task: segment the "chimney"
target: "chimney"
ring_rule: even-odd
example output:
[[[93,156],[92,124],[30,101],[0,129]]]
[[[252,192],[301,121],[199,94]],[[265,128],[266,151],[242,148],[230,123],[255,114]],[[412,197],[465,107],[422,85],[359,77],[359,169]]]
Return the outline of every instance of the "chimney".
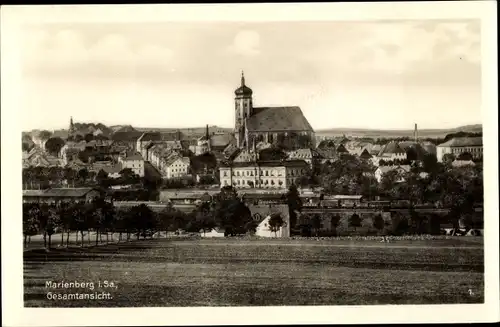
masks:
[[[415,122],[414,136],[416,144],[418,141],[418,132],[417,125]]]

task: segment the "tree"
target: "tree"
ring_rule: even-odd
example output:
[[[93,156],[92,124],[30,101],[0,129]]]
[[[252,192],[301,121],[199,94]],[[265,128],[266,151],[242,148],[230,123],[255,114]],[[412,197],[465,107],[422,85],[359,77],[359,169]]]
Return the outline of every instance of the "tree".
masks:
[[[26,247],[31,237],[32,236],[37,234],[39,226],[38,222],[37,215],[38,206],[34,204],[28,203],[23,203],[23,229],[24,243],[24,247]]]
[[[457,158],[457,160],[461,160],[468,161],[473,160],[473,158],[472,154],[471,154],[467,152],[462,152],[464,153],[459,154]]]
[[[45,146],[46,151],[47,151],[52,154],[57,155],[58,155],[61,149],[65,144],[65,142],[62,138],[58,137],[51,137],[46,141]]]
[[[340,222],[341,217],[337,214],[331,217],[330,222],[331,230],[336,233],[336,229],[337,229]]]
[[[47,140],[51,137],[52,133],[46,130],[43,130],[39,132],[38,137],[42,140]]]
[[[90,133],[86,134],[85,133],[84,139],[86,142],[90,142],[95,139],[94,135]]]
[[[438,170],[438,164],[436,155],[432,154],[428,153],[430,154],[425,154],[423,160],[423,171],[427,172],[428,173],[432,173]]]
[[[78,143],[84,140],[84,137],[80,134],[78,134],[74,136],[74,141]]]
[[[106,189],[107,188],[110,186],[110,180],[107,173],[102,169],[98,172],[98,173],[96,177],[97,183],[102,187]]]
[[[136,228],[136,233],[137,239],[138,241],[141,235],[145,239],[147,235],[152,235],[152,231],[156,228],[156,220],[152,211],[149,207],[144,204],[140,204],[140,205],[132,207],[131,211],[131,215],[134,219]]]
[[[217,226],[224,228],[227,235],[234,235],[244,233],[246,232],[245,227],[252,218],[249,208],[240,199],[236,197],[233,189],[229,187],[222,190],[216,198],[213,208],[212,208]]]
[[[382,216],[383,215],[377,214],[373,219],[373,227],[378,231],[379,231],[383,230],[385,226],[385,222]]]
[[[277,237],[277,233],[285,224],[285,222],[281,216],[281,214],[279,213],[275,213],[271,215],[268,223],[270,231],[275,233],[275,237]]]
[[[314,214],[311,221],[312,228],[314,229],[316,236],[318,236],[319,232],[320,229],[322,224],[321,217],[319,214]]]
[[[293,183],[289,188],[289,189],[286,195],[286,199],[289,213],[291,227],[295,227],[295,226],[297,222],[297,214],[298,212],[299,214],[302,209],[302,201],[296,186]]]
[[[28,152],[32,149],[33,145],[33,144],[25,142],[22,142],[22,151],[24,151]]]
[[[77,174],[78,179],[82,181],[81,182],[85,184],[86,181],[89,176],[89,173],[87,169],[85,168],[83,168],[79,170]]]
[[[359,215],[355,213],[349,218],[349,226],[352,227],[356,230],[357,227],[361,227],[361,219]]]
[[[450,153],[448,153],[444,155],[442,159],[443,163],[448,166],[456,159],[455,155]]]
[[[51,236],[56,232],[56,227],[60,224],[59,221],[60,217],[58,215],[55,206],[44,206],[40,217],[42,218],[40,224],[42,228],[44,237],[44,244],[47,250],[51,248]],[[48,241],[46,240],[48,236]]]
[[[408,219],[401,214],[397,213],[391,217],[392,219],[392,234],[395,235],[402,235],[408,232],[409,226]]]

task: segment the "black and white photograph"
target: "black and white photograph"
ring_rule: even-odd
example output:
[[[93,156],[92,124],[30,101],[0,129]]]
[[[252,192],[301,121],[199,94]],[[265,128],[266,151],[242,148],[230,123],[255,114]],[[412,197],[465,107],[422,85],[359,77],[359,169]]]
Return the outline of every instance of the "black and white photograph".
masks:
[[[167,13],[165,19],[128,19],[133,12],[122,6],[57,6],[25,9],[25,17],[2,46],[2,94],[8,83],[16,84],[16,92],[8,92],[16,112],[2,103],[2,162],[15,162],[2,168],[2,203],[11,202],[13,213],[2,211],[2,248],[16,246],[19,259],[2,258],[2,265],[16,266],[21,308],[187,308],[289,307],[298,308],[336,306],[336,311],[351,306],[461,305],[455,312],[498,299],[498,259],[498,177],[496,108],[491,106],[491,84],[485,84],[486,71],[498,72],[485,55],[485,42],[493,43],[483,16],[468,15],[362,18],[324,15],[315,20],[311,15],[313,3],[299,20],[300,4],[261,4],[213,5],[185,6],[185,15],[180,15],[182,5],[144,5],[138,16],[156,11]],[[474,320],[498,318],[498,307],[488,315],[464,317]],[[496,278],[496,294],[487,295],[488,281]],[[16,71],[15,79],[4,70],[9,59]],[[281,16],[271,15],[288,6],[292,8]],[[6,134],[7,115],[15,115]],[[14,8],[1,16],[16,17]],[[332,12],[343,4],[329,4]],[[36,320],[30,324],[57,323]]]

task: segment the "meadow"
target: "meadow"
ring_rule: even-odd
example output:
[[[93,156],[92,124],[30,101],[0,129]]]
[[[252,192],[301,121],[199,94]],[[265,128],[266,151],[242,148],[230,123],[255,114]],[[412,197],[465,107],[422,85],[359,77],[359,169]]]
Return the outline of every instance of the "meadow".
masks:
[[[24,251],[24,299],[26,307],[81,307],[236,306],[295,305],[340,305],[482,303],[484,299],[484,267],[482,238],[469,237],[431,240],[401,240],[385,243],[375,240],[257,239],[197,239],[165,238],[89,247],[54,248],[50,252],[37,248]],[[91,293],[106,291],[113,298],[100,300],[49,300],[46,293]],[[63,282],[94,282],[95,290],[70,288],[53,290],[46,287],[46,281]],[[117,287],[105,288],[105,281],[114,283]],[[100,281],[102,288],[97,287]]]

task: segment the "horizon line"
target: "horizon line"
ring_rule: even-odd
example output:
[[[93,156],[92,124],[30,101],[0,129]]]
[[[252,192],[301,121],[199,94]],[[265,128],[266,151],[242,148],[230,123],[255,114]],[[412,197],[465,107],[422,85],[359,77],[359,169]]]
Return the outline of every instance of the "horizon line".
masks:
[[[221,126],[214,124],[208,124],[201,126],[170,127],[168,126],[163,127],[139,126],[135,126],[131,124],[121,124],[107,125],[101,122],[74,122],[74,124],[95,124],[93,125],[102,124],[108,128],[120,126],[123,127],[130,126],[135,129],[147,129],[151,130],[160,129],[180,129],[178,130],[187,129],[195,129],[206,128],[206,125],[209,125],[209,127],[214,127],[226,129],[233,129],[233,127]],[[392,131],[396,132],[401,131],[413,131],[415,128],[400,129],[402,128],[391,128],[369,127],[327,127],[325,128],[313,129],[315,133],[318,132],[326,132],[330,130],[334,130],[345,131],[351,130],[376,131]],[[465,127],[479,125],[482,127],[482,122],[478,123],[471,123],[459,125],[454,127],[442,128],[418,128],[418,122],[417,127],[419,131],[446,130],[450,130]],[[53,131],[51,130],[62,131],[66,131],[69,129],[65,128],[48,129],[46,128],[31,128],[33,129],[21,131],[24,132],[29,132],[38,130],[43,131],[41,130]]]

